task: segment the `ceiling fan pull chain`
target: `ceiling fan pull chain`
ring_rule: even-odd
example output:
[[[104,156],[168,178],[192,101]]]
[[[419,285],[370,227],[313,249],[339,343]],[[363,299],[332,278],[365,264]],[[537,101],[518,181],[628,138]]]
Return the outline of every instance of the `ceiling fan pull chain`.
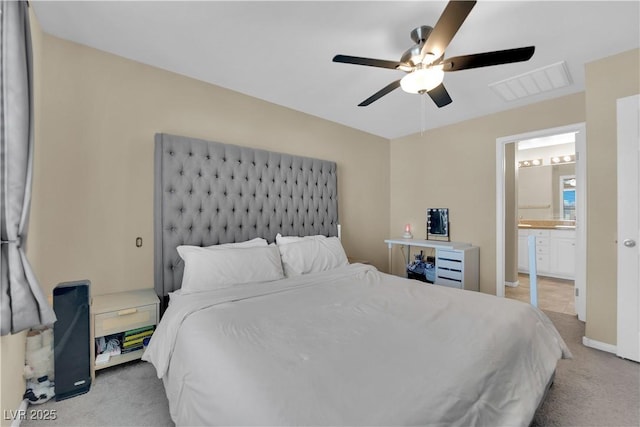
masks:
[[[426,127],[426,92],[422,92],[420,98],[422,99],[420,100],[421,106],[421,137],[425,135],[424,134]]]

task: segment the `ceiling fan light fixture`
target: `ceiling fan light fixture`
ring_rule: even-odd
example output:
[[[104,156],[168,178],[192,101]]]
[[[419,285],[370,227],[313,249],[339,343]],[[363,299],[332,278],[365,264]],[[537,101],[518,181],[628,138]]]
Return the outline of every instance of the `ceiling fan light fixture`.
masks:
[[[408,64],[400,63],[402,64],[398,65],[397,69],[407,72],[409,72],[413,71],[414,67]]]
[[[435,54],[431,53],[426,53],[422,59],[421,61],[423,65],[427,65],[431,64],[438,58]]]
[[[430,91],[442,83],[444,76],[444,72],[441,67],[431,67],[429,68],[420,68],[408,74],[401,79],[400,84],[403,90],[409,93],[422,93]]]

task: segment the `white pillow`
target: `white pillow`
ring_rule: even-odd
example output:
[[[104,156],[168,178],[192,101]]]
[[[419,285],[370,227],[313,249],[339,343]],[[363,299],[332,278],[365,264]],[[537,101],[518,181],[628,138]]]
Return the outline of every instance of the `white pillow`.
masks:
[[[206,247],[208,249],[212,249],[216,250],[219,249],[240,248],[257,247],[264,246],[268,246],[267,240],[260,238],[254,238],[254,239],[237,243],[230,243],[214,245]]]
[[[282,236],[279,232],[276,236],[276,245],[282,245],[291,243],[295,243],[303,241],[314,240],[323,240],[327,238],[326,236],[322,235],[316,235],[300,237],[296,236]]]
[[[267,246],[231,248],[223,250],[213,250],[206,248],[191,246],[178,246],[177,250],[185,265],[181,288],[183,293],[199,292],[228,287],[234,285],[266,281],[278,280],[284,277],[279,251],[275,245]]]
[[[343,266],[348,265],[347,257],[341,244],[337,237],[330,237],[322,239],[308,239],[282,245],[278,246],[282,260],[285,276],[290,277],[321,271],[329,270]]]

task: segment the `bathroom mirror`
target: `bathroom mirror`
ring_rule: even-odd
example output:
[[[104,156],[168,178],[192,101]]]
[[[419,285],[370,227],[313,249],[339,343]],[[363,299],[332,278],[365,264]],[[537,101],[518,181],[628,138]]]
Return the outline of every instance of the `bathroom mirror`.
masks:
[[[436,240],[445,240],[449,241],[449,227],[448,208],[429,208],[427,211],[427,240],[431,239]]]
[[[517,197],[518,203],[518,218],[526,220],[575,220],[575,192],[576,184],[574,163],[523,168],[518,169]]]

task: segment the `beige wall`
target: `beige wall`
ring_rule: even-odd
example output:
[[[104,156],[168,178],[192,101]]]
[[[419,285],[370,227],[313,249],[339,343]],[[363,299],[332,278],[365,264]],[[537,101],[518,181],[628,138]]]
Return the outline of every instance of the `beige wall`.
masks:
[[[339,212],[345,248],[349,256],[370,261],[381,269],[386,269],[386,248],[384,244],[389,222],[388,140],[221,88],[53,37],[45,34],[43,56],[43,92],[38,104],[41,110],[35,165],[33,211],[31,225],[33,266],[47,293],[59,282],[86,278],[91,281],[93,295],[153,286],[153,140],[157,131],[337,161],[339,181]],[[143,248],[135,248],[136,236],[143,237]]]
[[[617,141],[616,118],[616,99],[640,93],[640,50],[636,49],[586,64],[587,178],[587,311],[586,337],[612,345],[617,343],[617,252],[616,243],[617,201],[616,190],[617,186],[616,147]]]
[[[393,235],[401,235],[403,224],[412,223],[415,237],[425,238],[425,210],[430,207],[446,207],[450,208],[451,237],[453,241],[469,242],[480,247],[480,288],[482,292],[496,294],[495,252],[496,220],[496,138],[585,121],[583,92],[551,100],[486,116],[452,125],[397,139],[391,141],[390,162],[390,230]],[[402,272],[399,251],[394,254],[394,272]]]

